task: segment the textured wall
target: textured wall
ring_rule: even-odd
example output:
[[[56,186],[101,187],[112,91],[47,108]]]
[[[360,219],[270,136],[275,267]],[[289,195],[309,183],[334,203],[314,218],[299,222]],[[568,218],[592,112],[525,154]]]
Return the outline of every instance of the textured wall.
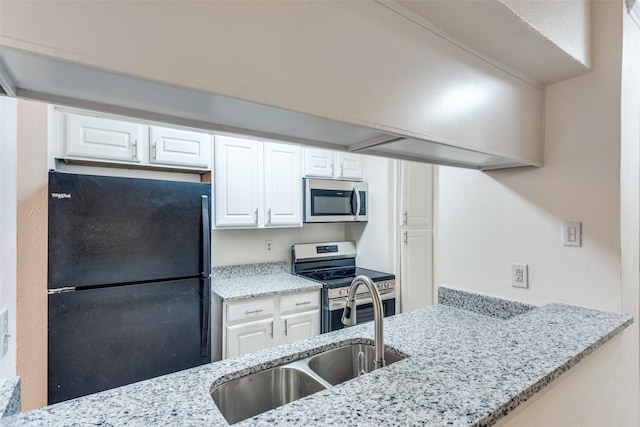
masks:
[[[22,379],[22,409],[27,410],[44,406],[47,402],[47,296],[47,186],[48,182],[47,151],[47,104],[19,100],[18,105],[18,216],[18,281],[17,294],[18,328],[17,370]]]
[[[536,304],[558,301],[617,312],[627,311],[636,316],[636,323],[619,337],[590,357],[522,408],[503,421],[500,425],[517,426],[613,425],[618,426],[638,425],[638,402],[637,254],[633,255],[633,240],[638,241],[637,206],[637,185],[631,200],[621,196],[621,179],[624,187],[637,181],[638,155],[633,148],[621,143],[621,114],[622,2],[597,2],[593,2],[593,70],[586,75],[549,86],[546,91],[545,167],[540,169],[518,170],[484,173],[440,168],[440,190],[439,283],[516,299]],[[562,221],[581,221],[583,225],[583,245],[579,248],[563,247],[560,242]],[[527,263],[529,267],[529,291],[510,287],[510,263]],[[635,263],[635,278],[623,271],[634,269],[628,262]],[[621,225],[621,216],[637,223]]]
[[[520,17],[542,34],[547,39],[584,64],[590,65],[591,61],[590,41],[591,9],[591,0],[555,1],[537,1],[503,0],[501,1],[516,13]]]

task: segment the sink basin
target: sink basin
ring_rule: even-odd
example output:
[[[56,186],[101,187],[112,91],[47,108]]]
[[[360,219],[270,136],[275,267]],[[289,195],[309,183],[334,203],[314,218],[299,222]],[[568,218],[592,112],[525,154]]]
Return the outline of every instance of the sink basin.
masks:
[[[375,349],[373,345],[365,344],[349,344],[313,356],[257,372],[226,382],[212,389],[211,395],[215,403],[229,424],[236,423],[317,392],[374,370]],[[385,351],[385,361],[388,366],[404,358]]]
[[[373,345],[361,344],[352,344],[321,353],[310,358],[308,364],[310,369],[332,385],[336,385],[356,377],[363,373],[367,373],[374,370],[375,349]],[[387,366],[404,358],[385,351],[384,356],[385,362]],[[362,373],[360,367],[359,354],[363,352]]]
[[[211,394],[214,401],[229,424],[238,422],[314,393],[326,389],[323,385],[305,372],[297,369],[288,368],[284,365],[254,373],[225,383],[214,389]]]

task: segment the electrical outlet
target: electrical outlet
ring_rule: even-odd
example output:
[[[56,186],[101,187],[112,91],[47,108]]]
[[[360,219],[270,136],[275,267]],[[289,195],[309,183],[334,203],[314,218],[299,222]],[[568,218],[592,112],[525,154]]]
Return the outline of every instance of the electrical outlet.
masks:
[[[10,335],[9,332],[8,311],[5,307],[0,313],[0,357],[4,357],[4,355],[8,352],[9,340]]]
[[[273,243],[272,240],[265,240],[265,252],[269,253],[272,252],[273,247]]]
[[[524,288],[528,288],[528,266],[525,264],[512,264],[512,268],[511,281],[513,287]]]

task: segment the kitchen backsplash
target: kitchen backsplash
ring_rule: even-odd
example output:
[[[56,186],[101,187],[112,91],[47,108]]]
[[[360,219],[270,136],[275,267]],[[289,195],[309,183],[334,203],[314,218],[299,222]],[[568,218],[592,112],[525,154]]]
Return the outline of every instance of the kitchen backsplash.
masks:
[[[345,225],[340,223],[332,224],[306,224],[302,227],[270,229],[233,229],[229,230],[213,229],[212,234],[212,263],[213,267],[278,262],[290,263],[291,253],[291,246],[295,243],[301,243],[335,241],[345,240]],[[266,252],[265,245],[266,240],[271,241],[272,252]]]

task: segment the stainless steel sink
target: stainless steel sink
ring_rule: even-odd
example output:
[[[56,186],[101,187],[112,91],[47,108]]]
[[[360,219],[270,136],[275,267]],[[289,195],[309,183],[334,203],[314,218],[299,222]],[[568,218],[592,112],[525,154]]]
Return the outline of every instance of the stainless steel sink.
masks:
[[[215,403],[229,424],[233,424],[304,397],[374,370],[375,351],[373,345],[365,344],[349,344],[307,358],[254,373],[224,383],[212,389],[211,395]],[[385,351],[384,355],[387,366],[404,358]]]
[[[324,389],[327,388],[302,370],[289,368],[285,365],[265,370],[226,382],[213,390],[211,394],[214,401],[227,421],[231,424],[241,421]]]
[[[374,370],[375,351],[373,345],[361,344],[352,344],[321,353],[309,359],[308,364],[310,369],[332,385],[336,385]],[[385,363],[387,366],[404,358],[385,351],[384,353]]]

